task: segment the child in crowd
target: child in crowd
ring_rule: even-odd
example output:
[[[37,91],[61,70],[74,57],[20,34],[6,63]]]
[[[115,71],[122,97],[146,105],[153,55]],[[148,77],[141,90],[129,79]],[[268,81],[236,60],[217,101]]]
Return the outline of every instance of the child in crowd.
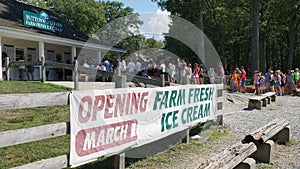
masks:
[[[237,73],[238,71],[237,67],[232,74],[231,77],[231,88],[233,92],[236,92],[238,88],[239,84],[239,77]]]
[[[259,79],[260,93],[261,94],[267,93],[266,92],[266,80],[265,76],[261,75],[260,79]]]
[[[290,95],[293,94],[293,90],[295,89],[294,80],[294,78],[292,74],[291,70],[288,70],[286,76],[286,85],[285,83],[286,94]]]
[[[261,76],[260,72],[256,71],[255,75],[254,73],[254,78],[255,92],[256,95],[260,95],[261,94],[260,90],[261,92],[260,85],[260,80]]]
[[[278,95],[281,96],[282,96],[281,83],[281,81],[280,70],[276,70],[275,73],[274,77],[275,85],[275,93],[276,91]]]

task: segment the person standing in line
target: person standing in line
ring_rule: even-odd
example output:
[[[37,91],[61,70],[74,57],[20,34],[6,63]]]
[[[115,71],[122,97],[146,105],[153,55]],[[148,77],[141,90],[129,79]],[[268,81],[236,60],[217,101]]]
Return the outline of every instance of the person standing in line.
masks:
[[[281,87],[282,95],[285,95],[286,93],[285,85],[286,83],[286,78],[285,74],[281,71],[280,73],[281,81]]]
[[[204,76],[205,70],[204,72],[204,67],[205,66],[201,65],[199,67],[199,84],[204,84]]]
[[[281,83],[281,81],[280,70],[276,70],[275,73],[274,77],[275,81],[275,92],[277,92],[279,96],[282,96]]]
[[[189,79],[189,84],[192,84],[193,83],[193,79],[191,78],[193,78],[193,74],[192,65],[190,62],[188,65],[188,68],[190,73],[188,79],[189,77],[188,81]]]
[[[264,94],[266,91],[266,81],[264,76],[262,74],[259,80],[260,90],[260,94]]]
[[[199,77],[199,73],[200,69],[198,63],[195,63],[194,66],[194,70],[193,74],[194,80],[194,84],[198,85],[199,83],[200,85]]]
[[[266,84],[266,88],[267,92],[271,91],[270,87],[271,79],[271,71],[273,70],[270,69],[269,68],[267,73],[265,73]]]
[[[126,61],[123,59],[121,61],[121,66],[122,64],[121,68],[123,73],[126,73],[127,69]]]
[[[30,80],[30,77],[33,82],[34,78],[34,72],[35,68],[33,64],[33,60],[32,55],[28,55],[28,59],[26,60],[30,63],[29,64],[27,67],[27,79]]]
[[[2,71],[3,79],[6,79],[7,81],[6,68],[6,60],[7,56],[6,52],[2,52]]]
[[[142,70],[142,65],[138,60],[135,65],[136,66],[135,69],[136,71],[138,76],[142,76],[141,72]]]
[[[239,84],[239,78],[238,73],[237,75],[238,70],[236,67],[231,76],[231,87],[233,92],[236,92],[238,88]]]
[[[294,75],[294,79],[295,83],[294,81],[295,85],[298,85],[298,86],[299,88],[300,86],[298,84],[299,84],[299,76],[300,72],[299,74],[299,68],[295,68],[295,71],[293,75]]]
[[[293,94],[294,86],[295,86],[294,83],[294,78],[292,74],[291,70],[288,70],[286,76],[286,85],[285,83],[286,94],[290,95]]]
[[[257,71],[255,81],[254,79],[255,83],[255,93],[256,95],[260,95],[261,94],[261,90],[260,85],[261,75],[259,71]]]
[[[161,73],[164,73],[166,70],[166,66],[163,59],[160,61],[159,71],[160,69]]]
[[[70,69],[66,69],[64,70],[65,72],[65,80],[70,81],[72,81],[72,70]],[[70,59],[67,59],[66,64],[72,64]]]
[[[128,64],[128,71],[131,75],[132,74],[135,72],[135,65],[133,61],[131,59],[130,62]]]
[[[21,65],[18,67],[19,75],[19,80],[22,81],[24,80],[25,67],[26,69],[25,65]],[[22,64],[23,62],[24,64],[24,59],[22,55],[18,60],[18,62]]]
[[[270,91],[273,92],[275,91],[275,78],[273,70],[271,70],[270,73]]]
[[[177,70],[176,68],[177,74],[177,79],[176,80],[178,84],[182,84],[181,83],[182,79],[181,81],[182,77],[182,67],[181,69],[182,65],[182,61],[183,62],[181,58],[178,58],[177,63]]]
[[[168,70],[167,71],[169,76],[169,80],[172,84],[173,83],[175,82],[174,77],[174,67],[171,62],[170,64],[169,62],[168,66]]]
[[[211,67],[209,71],[209,76],[210,84],[215,84],[216,78],[216,74],[214,68],[215,67]]]
[[[240,83],[241,81],[240,86],[240,92],[245,93],[246,89],[246,72],[243,65],[242,67],[241,65]]]

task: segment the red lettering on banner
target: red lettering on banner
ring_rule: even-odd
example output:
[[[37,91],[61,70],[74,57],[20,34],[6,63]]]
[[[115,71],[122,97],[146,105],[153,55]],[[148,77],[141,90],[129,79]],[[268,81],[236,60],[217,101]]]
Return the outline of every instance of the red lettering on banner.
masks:
[[[145,112],[147,107],[146,108],[148,100],[149,99],[145,99],[145,97],[146,97],[150,94],[147,92],[146,92],[142,93],[142,95],[139,109],[140,111],[141,112]]]
[[[86,96],[82,98],[79,106],[78,114],[78,118],[80,123],[85,123],[90,119],[92,106],[92,97],[88,96]],[[87,103],[88,105],[87,109],[83,109],[85,108],[84,104]]]
[[[136,119],[132,120],[111,124],[103,126],[87,129],[79,131],[76,135],[75,146],[75,148],[77,155],[81,157],[84,156],[102,151],[111,148],[124,144],[137,140],[137,136],[136,132],[137,128],[137,123],[138,123]]]
[[[112,100],[114,99],[114,95],[107,95],[106,103],[104,116],[105,120],[107,118],[112,118],[112,114],[113,116],[112,112],[109,112],[109,111],[113,106]]]
[[[98,119],[100,114],[102,116],[106,119],[125,116],[133,114],[146,112],[148,100],[149,92],[131,92],[133,93],[112,94],[92,96],[84,96],[81,100],[78,111],[78,119],[81,124],[86,123],[90,121],[97,121],[97,117]]]
[[[94,106],[93,111],[93,116],[92,121],[98,120],[97,119],[97,113],[103,110],[105,103],[105,96],[103,95],[99,95],[101,96],[95,96]]]

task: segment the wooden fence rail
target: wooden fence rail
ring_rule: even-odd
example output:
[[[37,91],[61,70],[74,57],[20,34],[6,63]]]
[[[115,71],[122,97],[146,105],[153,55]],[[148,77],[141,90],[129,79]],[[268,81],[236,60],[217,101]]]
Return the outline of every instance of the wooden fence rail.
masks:
[[[26,128],[15,130],[0,132],[0,148],[15,145],[31,142],[41,140],[52,138],[65,135],[70,133],[70,123],[68,122],[61,122],[63,123],[52,124],[41,126],[34,127],[30,128]]]
[[[64,105],[68,104],[69,100],[68,101],[69,92],[56,92],[54,93],[38,93],[18,94],[1,94],[0,97],[0,109],[11,109],[30,108],[48,106]]]
[[[57,157],[46,159],[32,163],[16,167],[12,168],[13,169],[39,169],[57,169],[64,168],[68,167],[68,163],[69,155],[62,155]]]

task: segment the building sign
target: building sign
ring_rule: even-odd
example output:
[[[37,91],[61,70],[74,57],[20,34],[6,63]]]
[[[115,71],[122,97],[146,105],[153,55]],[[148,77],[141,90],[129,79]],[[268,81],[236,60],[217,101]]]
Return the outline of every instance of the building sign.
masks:
[[[72,92],[70,98],[71,133],[70,164],[74,167],[98,158],[98,157],[116,154],[126,150],[126,149],[136,147],[161,139],[170,135],[184,130],[200,122],[215,119],[217,111],[216,96],[216,85],[183,85],[178,86],[159,88],[144,88],[104,90],[76,91]]]
[[[24,26],[36,27],[36,28],[49,31],[58,32],[63,32],[64,28],[64,21],[51,18],[50,19],[50,15],[48,15],[45,11],[41,11],[39,14],[30,12],[25,10],[23,10],[23,18]]]

